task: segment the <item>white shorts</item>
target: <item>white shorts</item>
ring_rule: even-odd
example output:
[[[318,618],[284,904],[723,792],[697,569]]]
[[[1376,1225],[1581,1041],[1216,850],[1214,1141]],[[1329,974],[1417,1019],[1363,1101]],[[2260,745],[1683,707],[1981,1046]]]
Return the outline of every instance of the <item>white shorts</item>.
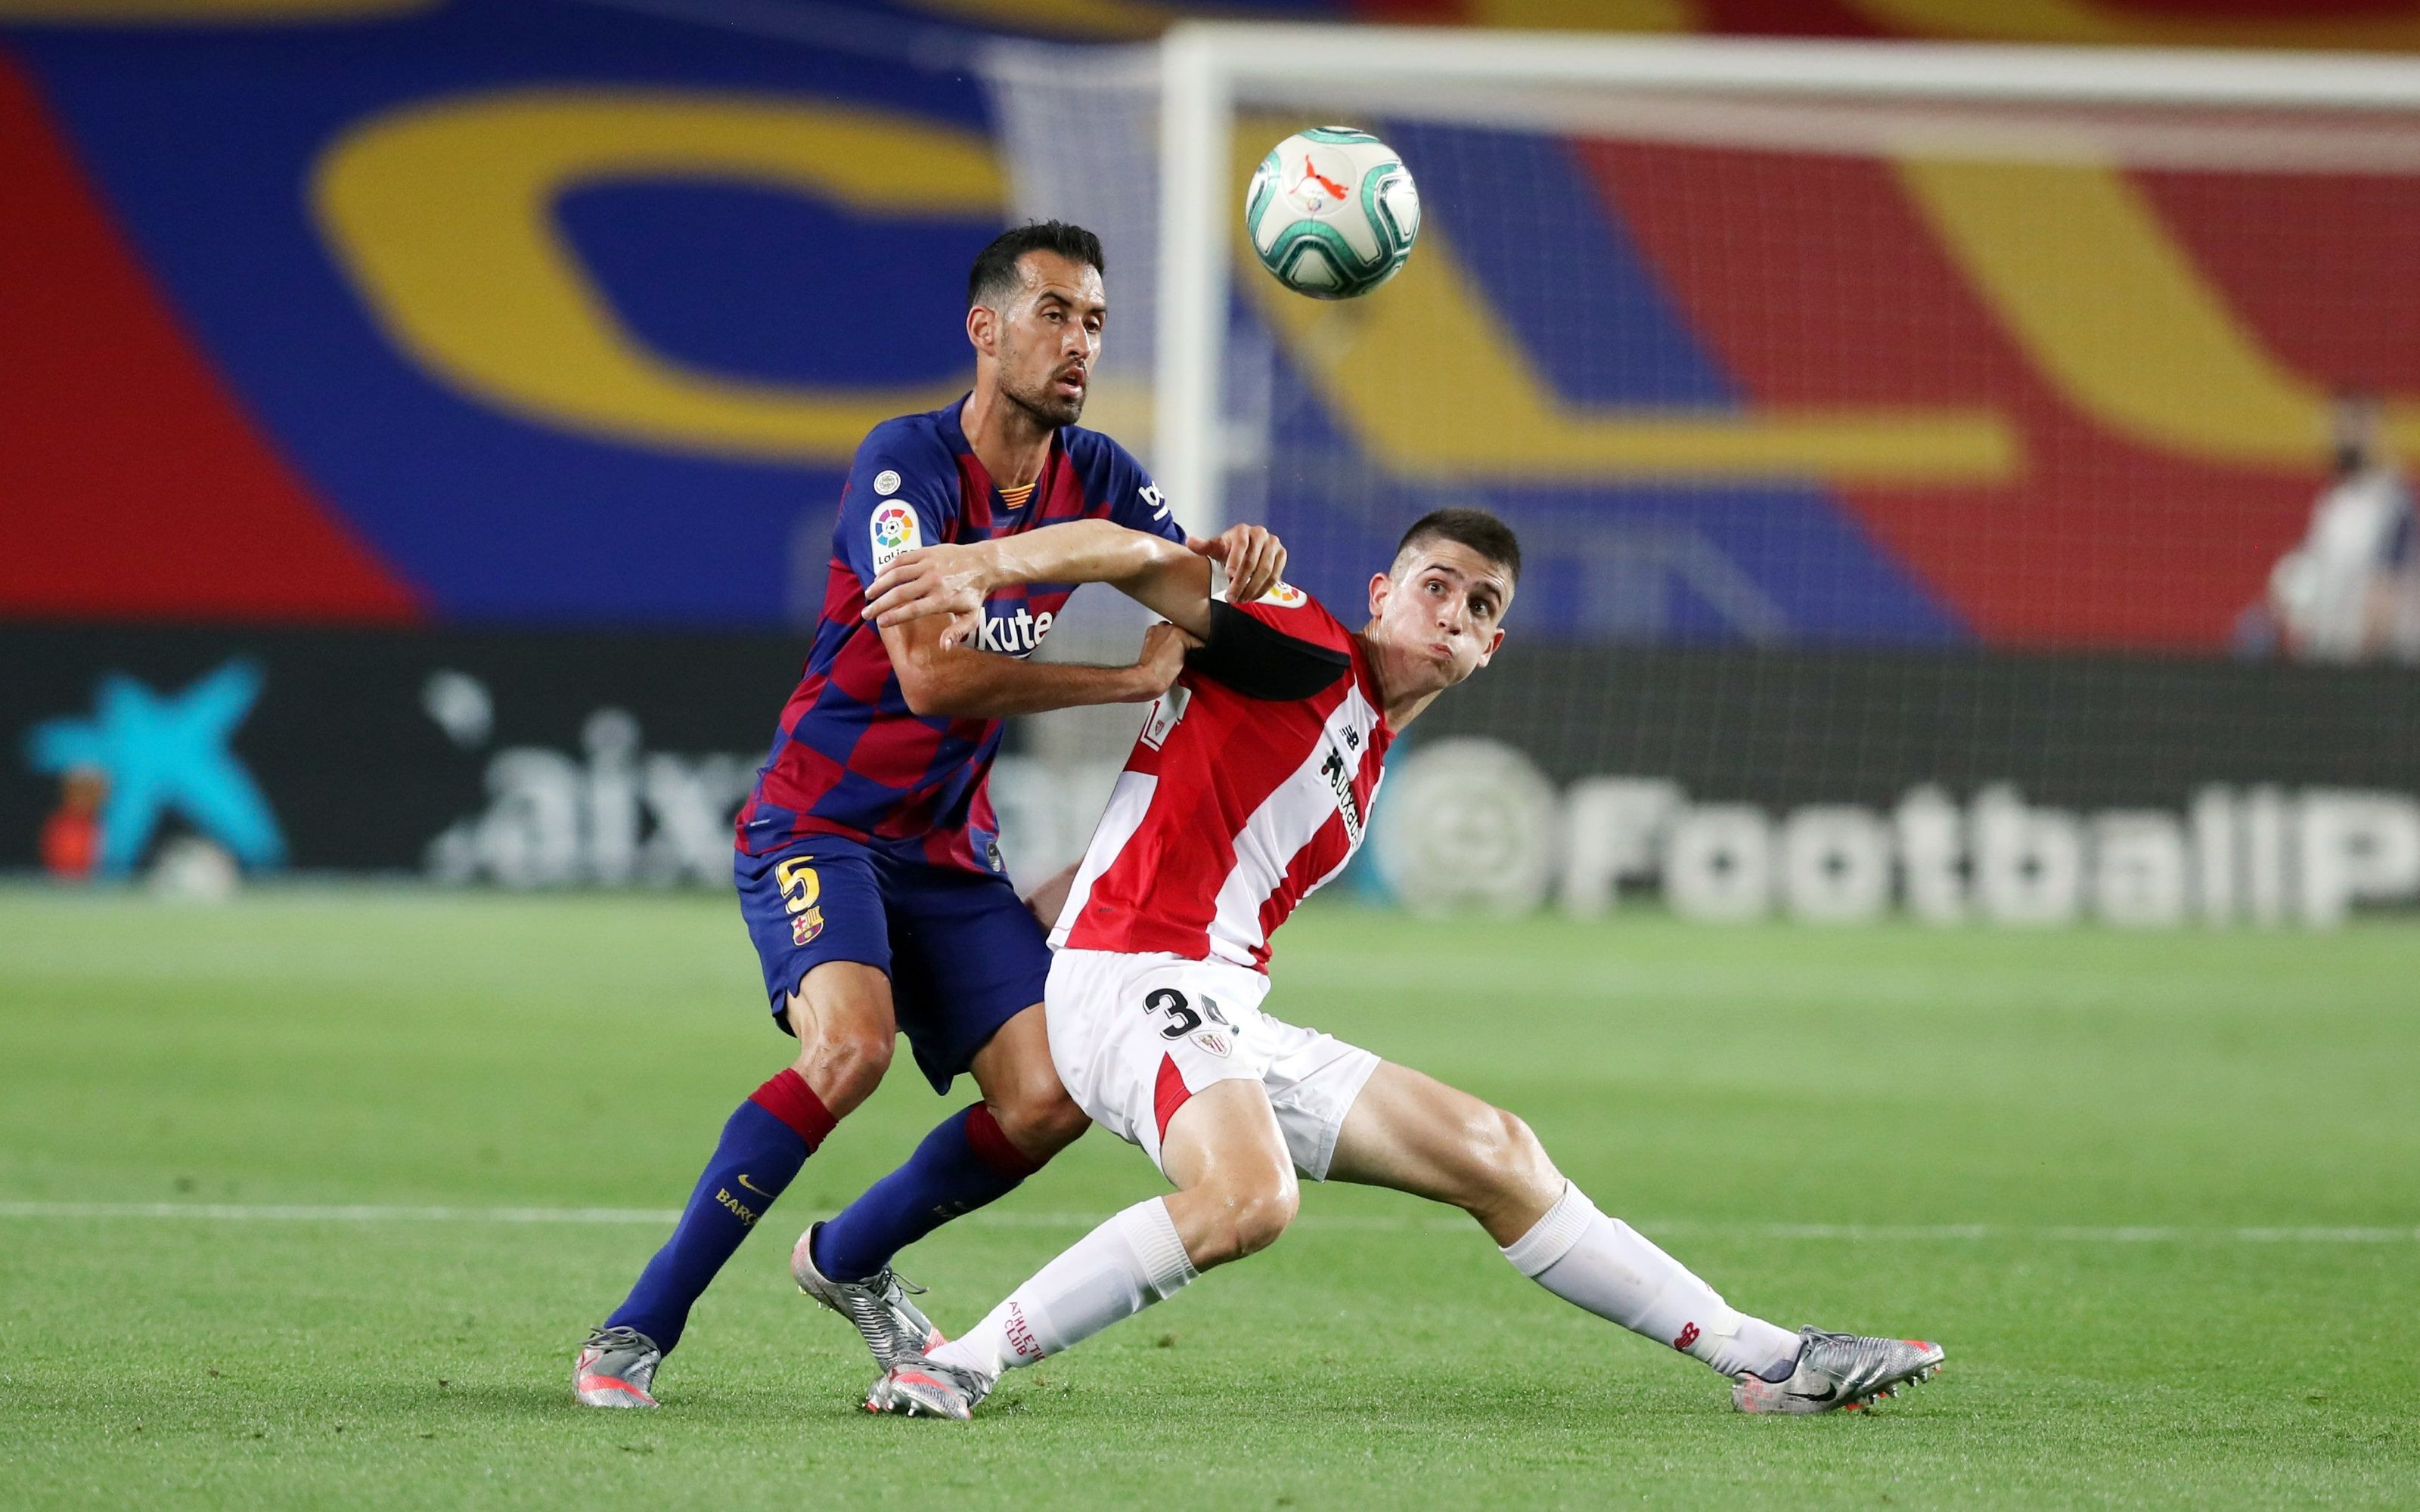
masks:
[[[1140,1148],[1158,1166],[1167,1121],[1187,1099],[1220,1080],[1257,1080],[1266,1090],[1296,1168],[1311,1180],[1325,1180],[1344,1118],[1380,1061],[1376,1056],[1319,1031],[1287,1024],[1260,1011],[1269,980],[1260,973],[1219,961],[1196,961],[1164,953],[1130,954],[1063,949],[1057,951],[1047,980],[1046,1014],[1052,1059],[1066,1090],[1094,1121]]]

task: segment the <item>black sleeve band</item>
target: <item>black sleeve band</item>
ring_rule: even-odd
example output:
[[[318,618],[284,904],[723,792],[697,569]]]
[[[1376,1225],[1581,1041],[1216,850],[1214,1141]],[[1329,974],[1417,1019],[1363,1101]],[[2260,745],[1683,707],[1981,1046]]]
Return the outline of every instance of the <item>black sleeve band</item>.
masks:
[[[1351,667],[1351,656],[1294,638],[1231,605],[1214,600],[1210,606],[1211,630],[1204,645],[1187,654],[1187,666],[1250,698],[1270,701],[1290,701],[1307,698],[1330,686]]]

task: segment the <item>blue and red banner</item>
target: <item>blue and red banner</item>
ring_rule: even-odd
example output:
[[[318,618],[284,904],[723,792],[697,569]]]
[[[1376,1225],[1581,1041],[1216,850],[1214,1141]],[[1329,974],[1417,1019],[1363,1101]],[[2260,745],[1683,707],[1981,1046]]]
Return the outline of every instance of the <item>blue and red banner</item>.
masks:
[[[835,5],[792,40],[718,29],[679,9],[544,0],[217,0],[187,6],[0,0],[0,617],[26,620],[771,626],[791,621],[798,584],[818,584],[837,489],[856,438],[880,418],[942,402],[967,377],[959,302],[967,261],[1004,221],[1006,192],[981,88],[962,66],[883,42],[945,23],[1085,38],[1148,34],[1180,8],[1135,3]],[[1250,289],[1298,395],[1279,440],[1353,453],[1385,479],[1376,511],[1347,517],[1320,489],[1278,479],[1269,517],[1322,548],[1297,576],[1343,597],[1409,508],[1445,495],[1483,498],[1536,541],[1528,623],[1582,635],[2216,650],[2304,519],[2320,474],[2319,403],[2332,384],[2420,393],[2420,177],[2387,172],[2227,172],[1589,142],[1407,125],[1388,131],[1420,174],[1433,233],[1399,283],[1364,303],[1364,359],[1336,358],[1305,302]],[[1375,1],[1283,8],[1303,17],[1569,25],[1590,16],[1640,28],[1971,38],[1985,8],[2020,39],[2389,47],[2420,44],[2420,6],[2251,6],[2236,0],[2052,0],[1980,8],[1934,0],[1829,0],[1822,6]]]

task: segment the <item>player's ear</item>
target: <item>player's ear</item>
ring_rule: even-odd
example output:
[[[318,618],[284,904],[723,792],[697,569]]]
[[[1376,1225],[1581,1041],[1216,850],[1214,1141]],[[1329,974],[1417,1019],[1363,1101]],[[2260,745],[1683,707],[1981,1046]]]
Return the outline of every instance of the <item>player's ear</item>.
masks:
[[[997,357],[998,312],[979,303],[970,306],[967,312],[966,329],[970,344],[982,355]]]
[[[1390,575],[1386,573],[1373,574],[1369,586],[1369,609],[1373,616],[1381,613],[1393,587],[1393,580]]]
[[[1494,633],[1485,648],[1477,660],[1474,670],[1487,666],[1504,640],[1505,632],[1500,628]]]

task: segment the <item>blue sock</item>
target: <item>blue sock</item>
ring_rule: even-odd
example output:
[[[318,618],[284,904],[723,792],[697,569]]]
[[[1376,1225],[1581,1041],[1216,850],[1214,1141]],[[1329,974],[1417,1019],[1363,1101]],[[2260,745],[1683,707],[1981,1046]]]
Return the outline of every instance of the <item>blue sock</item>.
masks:
[[[831,1129],[835,1120],[795,1069],[787,1069],[759,1088],[732,1116],[670,1239],[649,1262],[624,1304],[607,1319],[606,1326],[628,1326],[645,1335],[667,1355],[678,1342],[692,1306],[762,1215]]]
[[[817,1270],[834,1280],[861,1280],[880,1271],[897,1252],[954,1217],[988,1204],[1011,1191],[1042,1165],[1014,1148],[985,1104],[978,1103],[942,1121],[901,1167],[880,1180],[814,1233],[814,1257]]]

